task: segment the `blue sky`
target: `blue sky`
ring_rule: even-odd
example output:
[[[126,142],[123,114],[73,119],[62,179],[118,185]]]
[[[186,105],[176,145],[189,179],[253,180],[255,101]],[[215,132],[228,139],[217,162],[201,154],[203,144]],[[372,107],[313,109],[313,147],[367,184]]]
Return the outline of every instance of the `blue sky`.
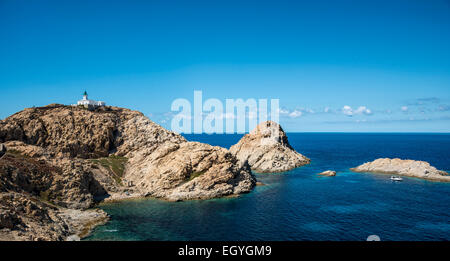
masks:
[[[107,104],[139,110],[158,123],[169,128],[171,102],[177,98],[193,99],[193,90],[202,90],[204,98],[280,99],[282,109],[281,124],[287,131],[426,132],[450,132],[450,1],[426,1],[166,1],[40,1],[0,0],[0,87],[2,94],[0,118],[4,118],[24,108],[54,103],[73,104],[86,89],[92,99],[105,100]]]

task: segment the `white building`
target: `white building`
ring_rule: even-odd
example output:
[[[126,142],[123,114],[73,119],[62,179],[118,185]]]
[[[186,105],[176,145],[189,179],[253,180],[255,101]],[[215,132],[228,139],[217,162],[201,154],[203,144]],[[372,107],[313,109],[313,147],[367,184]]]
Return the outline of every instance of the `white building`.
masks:
[[[88,106],[92,106],[97,107],[104,106],[106,105],[105,102],[101,101],[90,100],[88,99],[88,95],[86,91],[85,91],[83,95],[83,99],[78,101],[77,104],[78,105]]]

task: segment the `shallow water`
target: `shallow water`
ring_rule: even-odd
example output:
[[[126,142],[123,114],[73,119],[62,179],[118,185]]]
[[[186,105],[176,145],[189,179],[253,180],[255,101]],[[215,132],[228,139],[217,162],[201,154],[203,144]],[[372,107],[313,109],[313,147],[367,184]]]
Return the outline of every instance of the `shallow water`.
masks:
[[[85,240],[365,240],[369,235],[376,234],[383,240],[450,240],[450,184],[428,181],[412,178],[404,178],[404,182],[392,182],[388,175],[359,173],[351,173],[348,169],[380,157],[396,157],[427,161],[439,169],[450,171],[450,134],[360,134],[330,133],[289,133],[288,137],[291,144],[295,149],[312,160],[311,164],[288,172],[277,174],[256,174],[258,180],[267,185],[257,187],[250,193],[237,198],[214,199],[201,201],[169,202],[151,199],[137,200],[102,205],[101,207],[113,217],[107,224],[96,228],[93,234]],[[242,135],[186,135],[186,139],[203,142],[228,148],[239,140]],[[316,174],[329,169],[339,172],[336,177],[321,177]]]

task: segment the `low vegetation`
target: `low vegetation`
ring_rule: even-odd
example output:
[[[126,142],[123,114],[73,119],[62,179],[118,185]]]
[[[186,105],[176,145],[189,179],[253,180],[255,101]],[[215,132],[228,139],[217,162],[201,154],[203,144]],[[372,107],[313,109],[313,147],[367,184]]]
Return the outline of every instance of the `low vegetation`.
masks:
[[[125,169],[125,165],[128,160],[126,157],[122,157],[113,155],[108,156],[110,157],[99,158],[90,160],[94,163],[100,165],[108,170],[114,179],[118,184],[121,184],[121,180],[123,176]]]
[[[190,176],[189,181],[193,180],[193,179],[202,175],[207,171],[201,171],[199,172],[193,172]]]

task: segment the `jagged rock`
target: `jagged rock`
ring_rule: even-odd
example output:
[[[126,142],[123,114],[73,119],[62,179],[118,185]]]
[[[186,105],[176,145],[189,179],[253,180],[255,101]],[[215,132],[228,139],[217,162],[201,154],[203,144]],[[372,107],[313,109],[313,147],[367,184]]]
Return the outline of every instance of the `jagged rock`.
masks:
[[[188,142],[181,136],[165,129],[151,121],[140,112],[114,107],[100,107],[91,111],[79,106],[68,106],[53,104],[43,107],[26,109],[0,121],[0,141],[8,146],[9,153],[5,155],[0,162],[0,195],[11,193],[37,203],[49,215],[64,220],[66,216],[49,208],[70,209],[82,216],[98,200],[118,200],[126,198],[149,196],[171,200],[202,199],[226,196],[249,192],[255,185],[256,181],[247,164],[239,161],[225,149],[195,142]],[[20,237],[17,226],[34,226],[35,219],[27,212],[18,212],[13,215],[5,212],[0,215],[0,222],[14,233],[7,234],[16,238],[40,238],[44,240],[62,240],[73,234],[69,225],[58,229],[49,225],[47,228],[57,232],[53,236],[41,237],[44,226],[37,230],[28,230]],[[26,199],[17,201],[19,205],[25,203]],[[86,220],[96,218],[87,215]]]
[[[139,112],[114,107],[100,108],[95,111],[91,111],[78,107],[59,105],[48,105],[50,106],[26,109],[11,116],[0,122],[0,142],[13,141],[23,141],[25,144],[38,146],[46,149],[51,156],[60,157],[67,157],[92,158],[108,156],[110,152],[114,152],[122,140],[118,137],[120,133],[119,127],[130,119],[143,115]]]
[[[328,176],[336,176],[336,171],[328,170],[323,172],[322,172],[317,175]]]
[[[254,187],[256,180],[252,175],[249,166],[245,164],[240,164],[234,156],[229,153],[226,149],[196,142],[184,142],[177,144],[170,143],[161,145],[155,150],[140,150],[130,161],[131,168],[127,171],[126,179],[136,185],[141,192],[153,197],[165,198],[170,200],[199,199],[211,198],[243,193],[248,192]]]
[[[64,221],[56,215],[56,209],[42,202],[29,197],[23,194],[13,193],[0,193],[0,240],[25,240],[30,241],[53,240],[63,240],[66,229]]]
[[[81,211],[83,210],[66,209],[56,206],[28,195],[12,192],[0,193],[0,241],[61,241],[66,239],[70,235],[74,235],[82,237],[88,234],[95,224],[102,224],[108,219],[108,215],[103,211],[98,209]]]
[[[47,161],[40,159],[34,159],[22,154],[17,153],[5,155],[0,164],[0,192],[10,192],[27,193],[35,196],[43,200],[51,202],[59,206],[66,207],[84,209],[91,207],[94,203],[94,196],[107,193],[95,179],[89,169],[81,162],[75,159],[71,160],[63,159],[59,160],[59,166],[51,164],[51,161]]]
[[[448,173],[444,171],[438,170],[427,162],[422,161],[408,160],[384,158],[381,158],[374,161],[363,164],[355,168],[350,169],[355,172],[369,172],[387,174],[392,174],[413,177],[437,181],[450,181],[450,177]]]
[[[7,150],[5,145],[4,144],[0,144],[0,158],[2,158],[5,153],[6,155]]]
[[[284,172],[309,163],[309,159],[294,150],[289,143],[286,134],[278,123],[271,121],[265,121],[267,122],[260,123],[254,130],[247,134],[236,144],[231,147],[230,152],[238,158],[242,162],[247,161],[253,171],[260,173]]]

